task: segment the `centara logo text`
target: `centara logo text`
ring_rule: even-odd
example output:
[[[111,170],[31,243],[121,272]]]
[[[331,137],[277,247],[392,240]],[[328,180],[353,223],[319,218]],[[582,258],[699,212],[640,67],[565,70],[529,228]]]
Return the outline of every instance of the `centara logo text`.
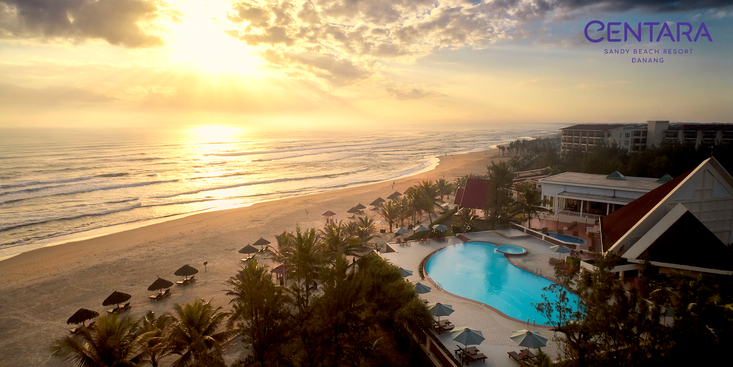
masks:
[[[649,42],[659,42],[664,38],[668,38],[673,42],[681,42],[684,36],[690,42],[697,42],[700,37],[706,38],[712,43],[712,38],[704,23],[701,23],[693,39],[691,35],[694,29],[693,25],[689,23],[683,22],[676,23],[676,38],[668,23],[650,22],[638,23],[636,28],[625,22],[609,22],[605,25],[602,21],[594,20],[588,23],[585,27],[585,36],[590,42],[597,43],[605,39],[609,42],[626,42],[631,37],[639,42],[642,42],[642,29],[648,30],[649,36]],[[597,25],[595,32],[602,32],[606,29],[606,37],[592,38],[589,34],[589,29],[594,30],[593,25]],[[623,23],[623,40],[620,35]],[[658,35],[654,38],[656,30],[659,30]]]

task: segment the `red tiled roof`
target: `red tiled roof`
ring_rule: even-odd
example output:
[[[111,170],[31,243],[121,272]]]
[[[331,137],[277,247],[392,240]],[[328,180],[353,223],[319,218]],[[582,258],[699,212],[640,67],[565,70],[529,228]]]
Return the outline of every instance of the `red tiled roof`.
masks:
[[[459,206],[475,209],[482,209],[487,199],[487,194],[489,185],[489,181],[483,179],[469,178],[466,183],[463,193],[461,196],[460,202],[456,202]],[[458,194],[455,200],[458,201]]]
[[[464,189],[462,188],[458,188],[456,192],[456,195],[454,200],[454,204],[459,205],[462,199],[464,193]]]
[[[615,243],[676,187],[693,171],[689,170],[670,181],[660,186],[605,217],[601,218],[601,225],[603,241],[603,251],[606,251]]]

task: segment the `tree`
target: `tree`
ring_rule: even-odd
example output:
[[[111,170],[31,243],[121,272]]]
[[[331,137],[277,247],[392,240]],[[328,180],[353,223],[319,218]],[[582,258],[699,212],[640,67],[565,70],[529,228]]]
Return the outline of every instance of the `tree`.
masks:
[[[533,215],[539,217],[539,212],[552,212],[543,206],[547,202],[543,202],[541,193],[533,188],[532,185],[526,182],[523,182],[514,186],[518,193],[518,199],[515,203],[517,206],[518,211],[524,214],[525,218],[528,222],[528,226],[531,230],[531,218]]]
[[[246,262],[245,266],[233,277],[226,282],[230,287],[226,295],[233,296],[230,303],[234,307],[227,325],[242,337],[244,343],[251,346],[254,359],[262,366],[275,365],[280,358],[282,345],[289,339],[290,329],[288,322],[290,315],[287,308],[289,300],[281,287],[277,287],[273,282],[266,266],[258,266],[256,258]]]
[[[457,222],[463,227],[464,231],[474,227],[474,221],[478,219],[478,215],[475,215],[475,210],[468,208],[462,208],[458,213]]]
[[[357,222],[357,227],[356,236],[359,240],[359,244],[362,246],[367,246],[369,241],[375,238],[377,233],[376,226],[374,219],[367,216],[366,214],[364,217],[360,217]],[[351,253],[347,253],[346,255],[356,255],[356,252],[352,251]]]
[[[498,223],[504,223],[509,221],[508,209],[512,206],[513,201],[511,188],[512,188],[513,173],[509,164],[505,162],[493,163],[487,167],[488,171],[489,185],[487,196],[487,201],[484,206],[484,210],[488,218],[491,222],[492,228],[496,228]]]
[[[300,227],[296,227],[296,233],[290,236],[289,240],[281,246],[277,259],[282,262],[288,265],[289,278],[295,281],[290,290],[294,298],[295,303],[301,313],[309,308],[312,290],[311,288],[318,270],[324,262],[324,256],[325,246],[315,229],[309,229],[301,232]]]
[[[228,315],[221,311],[222,307],[214,308],[210,302],[199,299],[191,303],[187,303],[182,306],[176,303],[174,307],[177,318],[176,322],[172,325],[168,337],[168,342],[171,346],[174,353],[182,356],[173,363],[173,367],[196,366],[224,366],[222,355],[222,345],[231,339],[232,332],[226,328],[220,329],[224,324]]]
[[[79,336],[66,336],[53,342],[50,348],[53,355],[61,358],[74,365],[82,367],[92,367],[105,366],[110,367],[137,366],[140,362],[143,344],[141,340],[141,333],[139,322],[128,316],[121,318],[116,314],[107,314],[98,318],[95,328],[80,328]]]
[[[339,222],[326,225],[323,230],[319,231],[323,240],[330,263],[331,262],[335,261],[336,258],[342,255],[356,255],[358,247],[361,245],[358,237],[351,233],[343,223],[341,220]]]
[[[453,184],[449,182],[443,178],[437,180],[435,184],[436,190],[441,202],[443,202],[444,195],[445,196],[449,196],[453,194],[454,190]]]
[[[163,358],[171,354],[173,350],[166,340],[167,335],[170,331],[170,327],[175,323],[176,319],[167,313],[157,318],[153,311],[149,311],[141,320],[141,327],[140,331],[142,332],[141,339],[144,346],[144,350],[141,361],[149,363],[154,367],[158,366],[159,361]]]
[[[385,203],[381,203],[378,210],[379,215],[386,221],[389,223],[389,228],[390,234],[393,230],[393,224],[399,220],[400,216],[400,208],[396,205],[394,201],[391,200]]]

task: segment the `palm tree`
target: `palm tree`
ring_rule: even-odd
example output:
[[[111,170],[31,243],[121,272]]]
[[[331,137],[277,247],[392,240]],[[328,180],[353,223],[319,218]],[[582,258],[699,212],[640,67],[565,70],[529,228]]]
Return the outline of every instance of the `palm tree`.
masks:
[[[107,314],[98,318],[96,326],[91,329],[81,327],[79,336],[66,336],[53,342],[50,348],[53,355],[62,358],[76,366],[85,367],[93,367],[106,366],[111,367],[136,366],[140,363],[142,348],[141,334],[139,324],[140,323],[128,316],[119,319],[117,314]]]
[[[277,287],[273,282],[267,267],[258,265],[257,260],[253,259],[247,262],[245,266],[234,276],[227,281],[230,288],[226,295],[235,297],[229,302],[234,307],[227,325],[243,338],[244,343],[251,345],[254,358],[262,366],[271,365],[276,361],[279,354],[279,347],[286,338],[289,329],[287,323],[289,313],[286,307],[289,301],[281,286]]]
[[[357,231],[357,238],[359,239],[360,245],[365,246],[367,245],[369,241],[376,237],[376,227],[375,222],[373,218],[369,218],[367,214],[363,217],[360,217],[356,224],[358,224]]]
[[[443,201],[444,196],[450,196],[453,192],[453,185],[449,182],[443,178],[442,178],[438,180],[437,179],[435,186],[441,202]]]
[[[167,340],[170,344],[175,354],[182,356],[173,363],[172,367],[180,367],[196,365],[207,366],[224,366],[221,346],[231,339],[232,332],[228,329],[220,330],[228,315],[221,311],[222,307],[214,308],[209,302],[199,299],[191,303],[187,303],[183,305],[175,304],[174,308],[177,315],[177,322],[172,325]]]
[[[381,215],[384,220],[388,222],[390,234],[393,229],[393,224],[399,220],[400,214],[399,208],[394,201],[390,200],[390,201],[380,204],[378,214]]]
[[[278,257],[281,262],[288,264],[289,277],[297,282],[291,289],[296,300],[296,304],[301,312],[309,307],[312,285],[319,267],[323,264],[324,260],[325,245],[315,229],[309,229],[301,233],[300,227],[296,227],[296,233],[290,236],[290,240],[281,248]]]
[[[515,203],[517,205],[517,209],[524,214],[528,222],[528,226],[531,230],[531,218],[533,215],[539,217],[539,212],[550,212],[552,211],[542,206],[547,201],[543,202],[541,193],[533,188],[529,183],[523,183],[515,185],[519,194],[518,199]]]
[[[142,332],[141,339],[145,347],[141,361],[149,363],[154,367],[158,366],[159,361],[163,358],[172,353],[172,349],[165,339],[171,325],[175,322],[175,318],[169,314],[164,314],[160,317],[156,317],[154,311],[149,311],[141,320],[141,327],[140,331]]]
[[[349,233],[348,233],[346,225],[345,226],[342,220],[337,223],[329,224],[324,227],[324,229],[319,231],[322,237],[331,261],[333,261],[337,256],[346,255],[356,255],[356,248],[360,246],[359,239],[355,236]]]
[[[473,227],[475,220],[479,218],[475,214],[475,210],[468,208],[463,208],[458,212],[458,216],[457,221],[466,229]]]

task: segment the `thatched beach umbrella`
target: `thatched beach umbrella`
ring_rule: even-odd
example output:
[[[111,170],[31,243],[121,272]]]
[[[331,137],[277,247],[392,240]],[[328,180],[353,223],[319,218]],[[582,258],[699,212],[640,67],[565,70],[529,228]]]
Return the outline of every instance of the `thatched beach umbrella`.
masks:
[[[356,214],[360,212],[360,210],[355,207],[350,208],[347,212],[347,213]]]
[[[96,318],[99,314],[98,312],[83,308],[81,308],[67,320],[67,324],[77,324],[82,323],[84,326],[84,322],[91,319]]]
[[[149,291],[161,290],[166,288],[170,288],[174,284],[172,282],[162,278],[158,277],[157,277],[156,281],[153,282],[148,288]]]
[[[243,248],[239,250],[239,253],[246,254],[250,254],[257,253],[258,251],[258,249],[251,245],[248,245]]]
[[[254,243],[253,246],[260,246],[263,248],[265,247],[263,246],[269,245],[271,242],[261,237],[261,238]]]
[[[179,276],[184,276],[187,281],[187,277],[194,274],[198,273],[198,270],[186,264],[177,270],[174,274],[174,275]]]
[[[386,201],[380,197],[379,197],[373,201],[370,205],[375,206],[377,206]]]
[[[115,291],[103,301],[103,306],[107,306],[113,304],[117,304],[119,307],[119,304],[127,301],[132,297],[130,296],[132,295],[121,292]]]
[[[396,191],[394,193],[388,196],[388,199],[393,200],[397,200],[402,194]]]
[[[355,208],[359,210],[367,209],[366,208],[366,207],[360,203],[358,204],[353,208]]]

